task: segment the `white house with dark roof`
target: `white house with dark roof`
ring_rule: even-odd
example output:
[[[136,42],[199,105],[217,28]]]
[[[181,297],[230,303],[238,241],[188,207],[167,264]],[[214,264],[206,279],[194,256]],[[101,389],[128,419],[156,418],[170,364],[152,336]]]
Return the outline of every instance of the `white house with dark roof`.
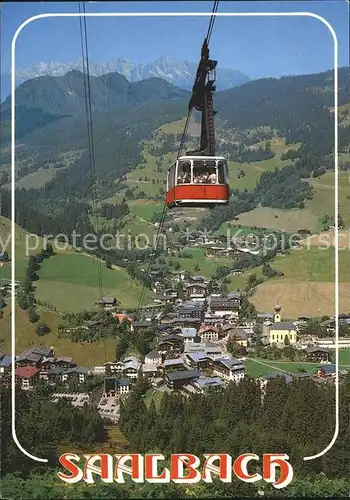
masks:
[[[179,334],[183,337],[184,343],[194,343],[197,337],[197,332],[196,328],[191,327],[189,328],[181,328]]]
[[[219,376],[225,380],[230,381],[238,382],[244,378],[245,374],[245,369],[244,365],[242,361],[235,358],[229,357],[220,357],[212,360],[213,373]]]
[[[193,300],[198,299],[203,299],[206,297],[207,293],[207,288],[208,288],[207,284],[203,283],[190,283],[184,288],[186,288],[186,292],[188,297]]]
[[[78,367],[70,368],[68,370],[64,370],[60,377],[63,383],[70,379],[75,378],[77,379],[79,383],[84,383],[89,372],[88,368],[76,366]]]
[[[165,371],[171,369],[171,370],[174,369],[184,368],[185,366],[184,359],[182,358],[176,358],[172,359],[165,359],[163,364],[164,368]]]
[[[184,385],[189,384],[199,378],[203,374],[198,370],[186,370],[182,371],[177,371],[165,374],[165,381],[167,386],[172,390],[181,389]]]
[[[218,341],[219,337],[219,330],[215,326],[211,326],[207,325],[206,326],[202,326],[199,331],[199,335],[200,335],[202,341]]]
[[[141,367],[141,363],[137,358],[133,356],[129,356],[128,358],[125,358],[123,364],[124,364],[123,375],[127,377],[132,379],[136,379],[138,377],[139,371]]]
[[[144,362],[147,366],[147,364],[154,365],[152,364],[158,365],[162,364],[162,355],[156,350],[152,350],[152,351],[145,355],[145,359]]]
[[[116,298],[114,297],[101,297],[95,304],[107,310],[110,310],[116,307],[118,303]]]
[[[148,363],[149,364],[143,364],[142,367],[142,373],[143,377],[157,377],[159,374],[160,367],[156,364],[152,364]]]
[[[213,315],[218,316],[234,316],[238,317],[241,305],[241,299],[234,297],[230,298],[215,297],[211,297],[210,302],[210,310]]]
[[[209,390],[218,389],[223,387],[223,382],[219,377],[211,378],[213,377],[208,377],[200,376],[199,378],[194,380],[191,384],[192,385],[197,389],[199,393],[204,393]]]

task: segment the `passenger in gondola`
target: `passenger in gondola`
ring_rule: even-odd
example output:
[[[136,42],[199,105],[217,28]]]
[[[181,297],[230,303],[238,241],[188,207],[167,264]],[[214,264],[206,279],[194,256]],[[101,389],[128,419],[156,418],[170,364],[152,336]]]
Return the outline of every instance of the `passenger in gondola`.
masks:
[[[208,181],[211,183],[216,183],[217,181],[216,176],[217,178],[216,173],[214,169],[210,175],[209,174]]]

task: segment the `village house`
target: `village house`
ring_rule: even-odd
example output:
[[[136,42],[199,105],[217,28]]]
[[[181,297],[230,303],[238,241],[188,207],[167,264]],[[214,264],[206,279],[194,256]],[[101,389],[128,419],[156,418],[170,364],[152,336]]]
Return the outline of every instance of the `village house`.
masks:
[[[10,373],[12,364],[12,360],[11,356],[3,355],[2,355],[0,359],[0,377],[9,373]]]
[[[72,357],[71,357],[61,356],[63,357],[58,357],[55,359],[54,360],[54,365],[60,367],[67,369],[77,366],[76,363],[73,362]]]
[[[233,259],[237,258],[241,255],[240,251],[233,247],[225,246],[208,246],[205,253],[206,257],[218,259],[219,258],[229,258]]]
[[[172,271],[171,273],[171,277],[173,281],[178,282],[178,283],[183,281],[188,278],[188,273],[189,272],[180,270],[178,271]]]
[[[306,348],[304,352],[305,352],[306,360],[309,362],[324,363],[328,363],[330,360],[330,352],[328,349],[316,347],[310,347]]]
[[[177,301],[178,297],[178,292],[176,289],[172,288],[167,288],[169,289],[164,289],[161,293],[156,295],[153,300],[156,302],[164,304],[169,303],[174,303]]]
[[[221,358],[212,359],[211,364],[213,371],[213,373],[228,381],[232,381],[237,382],[243,379],[245,375],[245,369],[244,365],[241,360],[235,358],[229,357],[223,357]]]
[[[153,297],[153,301],[156,303],[165,305],[166,304],[170,303],[174,304],[176,302],[176,298],[171,297],[159,294]]]
[[[20,386],[24,390],[32,389],[39,378],[39,370],[36,366],[30,365],[22,365],[17,367],[15,371],[15,377],[16,381]]]
[[[204,326],[210,326],[218,328],[219,327],[223,324],[224,319],[220,317],[206,312],[205,315],[203,323]]]
[[[143,377],[147,378],[152,377],[154,378],[158,376],[159,374],[160,369],[159,365],[155,364],[146,364],[146,363],[142,365],[142,373]]]
[[[184,358],[175,358],[173,359],[165,359],[163,365],[164,369],[164,373],[167,373],[171,371],[183,371],[185,368]]]
[[[77,367],[69,368],[70,369],[64,371],[60,376],[62,382],[66,382],[70,380],[75,379],[80,383],[84,383],[88,374],[89,370],[89,369],[84,367],[76,366]]]
[[[168,388],[172,390],[179,390],[185,385],[189,384],[200,377],[201,372],[197,370],[188,371],[190,370],[186,370],[184,371],[176,371],[169,373],[165,374],[165,382]]]
[[[198,392],[203,394],[209,390],[211,390],[209,391],[221,389],[223,386],[223,382],[220,378],[216,377],[215,378],[200,376],[199,378],[190,383],[196,388]]]
[[[205,308],[204,304],[192,301],[186,301],[181,304],[177,309],[177,313],[178,317],[183,318],[195,318],[200,320],[201,321],[203,320],[205,312]]]
[[[197,341],[197,332],[196,328],[181,328],[179,332],[179,334],[183,339],[184,343],[193,343]]]
[[[224,347],[220,345],[218,345],[210,341],[206,341],[204,342],[206,355],[212,359],[218,358],[223,356],[224,352]]]
[[[273,321],[268,320],[264,320],[262,326],[262,336],[265,338],[269,339],[270,335],[270,327],[274,325]]]
[[[102,396],[102,398],[105,398],[118,395],[119,394],[125,394],[129,392],[130,390],[130,381],[128,380],[112,378],[108,378],[104,380],[104,386]]]
[[[133,356],[128,356],[130,357],[125,358],[123,362],[124,367],[123,370],[123,375],[128,378],[132,379],[136,379],[138,376],[141,367],[141,363],[137,358]]]
[[[325,338],[320,338],[315,340],[315,346],[322,348],[335,348],[336,346],[334,337],[329,337]],[[349,348],[350,346],[350,337],[339,337],[338,340],[338,347],[341,348]]]
[[[112,374],[121,374],[124,368],[124,364],[122,361],[118,361],[112,362],[113,361],[109,361],[105,363],[104,362],[105,371],[107,375]]]
[[[141,332],[149,329],[153,326],[151,321],[145,320],[141,320],[143,321],[137,321],[133,322],[132,327],[132,331],[139,332]]]
[[[152,351],[145,355],[144,363],[147,364],[153,365],[153,364],[157,365],[161,365],[162,363],[162,355],[156,350],[152,350]]]
[[[336,373],[336,366],[337,365],[333,364],[325,365],[321,366],[323,367],[318,367],[316,373],[317,377],[323,379],[335,377]]]
[[[120,324],[124,323],[124,322],[132,324],[133,323],[133,319],[131,317],[124,313],[114,313],[112,314],[113,318],[114,318],[118,320]]]
[[[114,297],[101,297],[96,303],[96,305],[106,310],[110,310],[116,307],[117,305],[117,299]]]
[[[184,344],[184,352],[185,354],[188,353],[200,352],[205,351],[206,345],[204,342],[200,342],[196,343],[190,343]]]
[[[201,341],[218,341],[219,337],[219,329],[213,326],[202,326],[199,331],[199,335],[201,339]]]
[[[96,375],[104,375],[106,374],[106,370],[105,366],[95,366],[93,369],[93,373]]]
[[[54,385],[55,384],[61,380],[61,377],[66,370],[65,368],[52,366],[46,373],[40,373],[40,377],[47,381],[50,385]]]
[[[202,369],[206,368],[209,364],[209,362],[205,351],[199,351],[201,352],[186,353],[185,356],[186,362],[189,367],[195,369]]]
[[[159,341],[158,348],[158,352],[161,354],[165,354],[171,351],[179,354],[183,352],[184,346],[184,342],[182,337],[178,335],[174,334],[170,334],[172,335],[168,335],[161,340]]]
[[[274,318],[274,317],[273,313],[257,313],[257,319],[260,320],[264,321],[268,321],[272,322]]]
[[[231,298],[211,297],[210,302],[210,310],[214,315],[219,316],[234,316],[238,317],[240,309],[241,301],[239,298]]]
[[[207,284],[203,283],[191,283],[187,285],[186,285],[185,289],[188,298],[193,300],[198,299],[203,299],[206,297],[208,288]]]
[[[251,334],[248,334],[245,330],[236,328],[230,331],[230,339],[243,347],[247,348],[250,344],[252,338]]]
[[[49,371],[55,367],[55,358],[53,357],[48,357],[50,358],[43,359],[41,363],[40,372],[39,376],[40,376],[41,379],[47,380],[47,376]]]
[[[162,282],[160,281],[156,281],[153,283],[153,287],[152,289],[154,293],[161,294],[164,290],[166,285]]]
[[[219,330],[219,338],[221,339],[228,340],[232,334],[236,331],[235,326],[234,324],[230,323],[224,323]]]
[[[191,283],[199,283],[208,284],[208,280],[206,280],[206,278],[202,276],[192,276],[187,280]]]
[[[39,346],[29,348],[18,356],[15,362],[16,366],[32,366],[39,367],[44,359],[53,356],[53,349]]]

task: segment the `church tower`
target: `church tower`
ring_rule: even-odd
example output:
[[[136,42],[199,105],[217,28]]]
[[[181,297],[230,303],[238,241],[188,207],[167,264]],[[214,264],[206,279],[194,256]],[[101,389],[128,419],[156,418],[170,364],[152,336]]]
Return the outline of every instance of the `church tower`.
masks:
[[[280,323],[281,321],[281,306],[278,301],[277,301],[276,305],[274,309],[274,323]]]

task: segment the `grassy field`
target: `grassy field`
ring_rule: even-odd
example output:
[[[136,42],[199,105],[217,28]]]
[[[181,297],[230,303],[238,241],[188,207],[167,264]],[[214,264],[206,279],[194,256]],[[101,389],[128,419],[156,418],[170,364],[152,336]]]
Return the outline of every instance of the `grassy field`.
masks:
[[[238,216],[234,224],[240,224],[244,226],[255,226],[292,232],[302,229],[307,229],[313,232],[320,232],[323,228],[321,221],[325,214],[334,216],[334,189],[335,181],[334,172],[329,172],[318,178],[308,180],[314,189],[313,199],[306,201],[305,208],[288,210],[276,209],[265,207],[259,207],[249,212],[243,213]],[[339,176],[338,190],[339,194],[339,212],[343,219],[346,227],[350,227],[350,205],[349,201],[350,193],[350,184],[348,172],[340,171]],[[259,166],[252,163],[246,165],[247,170],[246,176],[240,179],[233,179],[231,187],[238,187],[250,189],[254,188],[261,173],[260,169],[269,170],[269,162],[273,162],[274,159],[264,162],[258,162]],[[350,154],[339,154],[339,164],[350,160]],[[239,163],[230,172],[237,170]]]
[[[63,255],[58,254],[44,262],[39,273],[41,279],[36,283],[37,289],[36,295],[40,299],[49,302],[62,311],[80,311],[84,309],[90,309],[99,297],[99,273],[101,272],[103,291],[103,295],[116,297],[121,303],[121,307],[133,307],[137,305],[141,291],[140,284],[132,280],[125,270],[107,269],[103,263],[99,264],[96,260],[84,255],[76,254]]]
[[[301,370],[305,370],[310,373],[314,371],[320,365],[319,363],[297,362],[292,362],[254,358],[255,359],[248,359],[244,362],[246,370],[246,374],[253,377],[258,377],[277,371],[292,373],[300,372]],[[340,369],[350,367],[350,349],[339,349],[339,363]]]
[[[259,180],[262,173],[274,170],[275,167],[282,168],[291,164],[290,160],[281,161],[281,155],[289,149],[298,149],[300,144],[286,145],[284,138],[275,138],[270,141],[271,146],[271,150],[275,153],[275,157],[270,159],[257,162],[246,163],[230,162],[228,163],[230,187],[241,190],[246,189],[251,190],[255,188]],[[238,174],[242,170],[246,176],[238,178]],[[256,144],[256,146],[265,146],[265,142]]]
[[[334,172],[328,172],[319,178],[311,179],[310,182],[314,189],[314,194],[313,199],[306,202],[306,208],[310,210],[316,217],[321,218],[326,214],[334,216],[334,203],[335,181]],[[348,196],[350,196],[350,190],[349,173],[342,171],[339,172],[338,193],[339,197],[338,198],[339,203],[338,206],[339,212],[343,219],[346,227],[350,227],[350,205]]]
[[[312,246],[308,250],[304,248],[292,251],[289,255],[276,257],[272,263],[272,267],[284,273],[283,278],[269,280],[258,286],[254,295],[251,300],[260,312],[270,312],[278,299],[283,306],[283,314],[289,318],[296,318],[302,315],[314,316],[333,315],[335,310],[334,257],[334,249],[330,248],[322,250]],[[350,270],[349,265],[350,255],[347,250],[339,253],[339,294],[340,312],[350,311]]]
[[[45,323],[51,328],[51,332],[44,336],[38,337],[35,332],[36,325],[29,322],[27,313],[18,307],[16,307],[15,314],[15,326],[16,338],[15,342],[16,350],[16,354],[19,354],[29,346],[42,345],[49,347],[53,347],[57,356],[72,356],[74,361],[78,364],[91,368],[102,364],[107,361],[115,358],[116,341],[111,339],[106,340],[93,343],[74,343],[67,339],[57,339],[57,327],[62,321],[61,317],[56,313],[37,309],[40,316],[39,322]],[[10,305],[4,309],[4,315],[0,322],[0,337],[4,342],[2,347],[3,353],[11,354],[11,348]]]
[[[297,362],[295,363],[264,359],[247,359],[244,363],[246,370],[246,374],[252,377],[257,377],[261,376],[277,371],[292,373],[298,372],[303,369],[310,372],[316,368],[320,364],[313,363]]]
[[[159,159],[151,154],[148,150],[148,148],[152,143],[146,143],[142,153],[144,158],[145,163],[140,164],[131,172],[126,175],[127,183],[131,188],[136,187],[137,189],[136,193],[143,191],[149,198],[156,198],[159,194],[161,186],[165,191],[166,185],[165,183],[166,179],[166,173],[176,155],[164,155],[165,159],[163,164],[159,166],[160,172],[158,171],[157,162]],[[156,183],[155,180],[162,181],[161,183]],[[146,176],[147,180],[143,180]]]
[[[162,212],[164,203],[155,201],[138,199],[140,200],[132,200],[128,202],[129,207],[132,214],[133,214],[141,219],[151,222],[152,218],[155,213]]]
[[[262,272],[261,268],[253,268],[246,271],[239,275],[231,275],[230,277],[231,281],[228,285],[228,292],[236,291],[238,290],[242,290],[246,287],[248,280],[249,276],[255,274],[257,278],[261,278],[262,276]]]
[[[253,296],[250,300],[260,312],[272,312],[273,308],[277,301],[281,302],[283,309],[282,313],[284,318],[295,319],[301,316],[321,317],[326,314],[330,316],[335,314],[335,284],[331,282],[314,282],[287,280],[274,281],[270,280],[257,287]],[[340,312],[346,312],[350,311],[350,283],[341,283],[339,286],[339,304]]]
[[[235,236],[247,236],[253,234],[257,234],[259,231],[252,229],[252,227],[248,225],[243,225],[238,220],[234,222],[224,222],[220,227],[214,234],[217,236],[225,236],[231,238]],[[257,222],[256,227],[262,227]],[[240,227],[237,227],[239,223]]]
[[[335,230],[329,231],[324,231],[318,234],[315,234],[308,237],[303,241],[303,244],[308,247],[311,246],[317,246],[321,247],[330,246],[335,246]],[[344,250],[350,248],[350,229],[344,230],[338,230],[338,246],[339,250]]]
[[[349,366],[350,368],[350,348],[341,348],[343,349],[339,349],[339,364],[345,366]]]
[[[38,253],[45,245],[44,239],[34,235],[32,235],[21,228],[16,223],[15,228],[15,271],[16,279],[20,280],[25,278],[26,274],[27,261],[29,256],[30,255]],[[11,258],[12,255],[11,246],[11,223],[10,219],[4,217],[0,217],[0,236],[1,252],[6,250]],[[11,262],[3,263],[3,265],[0,269],[0,278],[5,278],[9,279],[11,276]],[[56,252],[64,253],[65,251],[55,248]]]
[[[171,259],[179,262],[182,270],[188,271],[192,274],[197,275],[202,275],[206,277],[211,277],[215,271],[218,266],[223,265],[228,265],[232,263],[232,261],[228,259],[213,259],[205,257],[205,249],[197,247],[186,247],[183,251],[192,255],[194,258],[181,258],[177,255],[171,258]],[[195,268],[198,264],[199,269],[195,270]]]
[[[83,151],[81,150],[75,150],[63,153],[57,155],[54,163],[46,163],[45,167],[40,168],[34,172],[27,174],[25,174],[27,168],[32,166],[32,162],[36,161],[34,157],[24,160],[26,161],[16,160],[16,171],[17,175],[16,182],[16,188],[33,189],[40,189],[46,185],[50,181],[55,178],[57,172],[63,168],[70,167],[76,159],[80,157]],[[10,164],[2,164],[2,170],[10,171]],[[9,190],[11,186],[9,182],[6,186]]]
[[[333,282],[335,278],[335,273],[334,269],[335,263],[335,248],[319,248],[315,246],[310,246],[310,248],[302,247],[295,249],[289,254],[285,256],[278,256],[273,260],[272,264],[274,268],[283,272],[285,279],[301,280],[325,282]],[[339,266],[341,271],[339,277],[340,282],[350,283],[350,253],[346,250],[339,252]]]
[[[286,232],[296,232],[300,229],[306,229],[313,232],[316,230],[318,223],[318,217],[309,209],[296,209],[288,210],[276,209],[268,207],[260,207],[248,212],[243,213],[238,216],[236,223],[246,226],[253,226],[264,227],[271,230],[280,230]]]
[[[45,186],[45,184],[52,180],[56,176],[56,172],[60,169],[56,169],[52,167],[47,169],[40,169],[25,176],[16,181],[16,188],[21,189],[21,188],[30,189],[40,189]]]

